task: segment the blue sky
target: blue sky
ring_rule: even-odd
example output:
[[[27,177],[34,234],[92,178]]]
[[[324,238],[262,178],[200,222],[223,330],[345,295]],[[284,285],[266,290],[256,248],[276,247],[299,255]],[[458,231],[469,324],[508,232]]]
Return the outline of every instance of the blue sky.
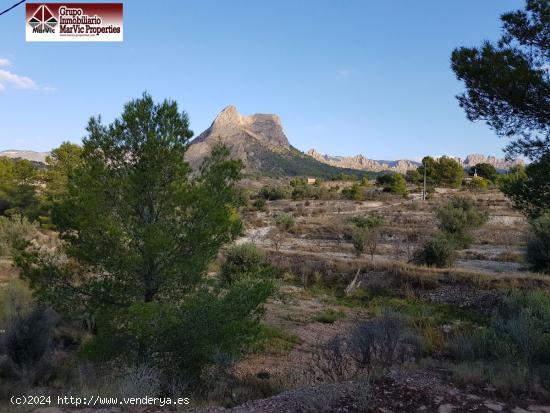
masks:
[[[424,154],[463,156],[471,152],[501,156],[506,141],[500,139],[483,123],[474,124],[467,121],[454,96],[463,90],[449,66],[450,54],[454,47],[479,45],[482,40],[497,40],[500,32],[499,14],[524,6],[520,0],[392,0],[303,0],[254,1],[164,0],[155,2],[133,0],[124,2],[124,43],[26,43],[24,39],[24,4],[0,17],[0,150],[11,148],[45,151],[57,146],[63,141],[79,142],[85,133],[84,128],[89,117],[100,113],[107,122],[119,114],[123,103],[148,91],[156,99],[173,98],[189,115],[196,136],[209,125],[219,110],[230,104],[235,104],[242,114],[278,113],[290,142],[300,150],[314,149],[336,155],[362,154],[375,159],[421,158]],[[0,10],[10,6],[16,0],[0,0]]]

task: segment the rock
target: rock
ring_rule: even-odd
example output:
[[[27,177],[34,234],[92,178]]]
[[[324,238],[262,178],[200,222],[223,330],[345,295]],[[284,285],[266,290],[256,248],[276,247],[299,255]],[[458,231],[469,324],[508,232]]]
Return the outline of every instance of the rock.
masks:
[[[529,413],[528,411],[524,409],[519,407],[516,407],[511,410],[511,413]]]
[[[448,404],[442,404],[444,405],[440,405],[438,409],[438,413],[450,413],[454,411],[456,407],[454,405]]]
[[[527,410],[530,412],[545,413],[550,413],[550,406],[544,405],[531,405],[527,407]]]
[[[23,159],[27,160],[41,163],[45,163],[46,157],[50,155],[49,152],[39,152],[27,150],[6,150],[4,151],[0,151],[0,157],[6,157],[14,159]]]
[[[485,407],[486,407],[491,410],[497,412],[499,412],[503,410],[503,405],[502,403],[494,402],[489,400],[484,402]]]
[[[307,154],[319,161],[330,165],[339,167],[378,172],[385,171],[389,171],[405,173],[409,170],[416,170],[421,163],[411,160],[400,160],[394,161],[376,160],[370,159],[362,155],[346,156],[339,156],[323,155],[314,149],[310,149]],[[486,156],[478,154],[470,154],[464,160],[457,157],[451,157],[461,164],[466,170],[480,163],[488,163],[494,166],[497,170],[504,171],[509,169],[513,166],[524,163],[521,160],[509,161],[491,156]]]
[[[257,114],[250,116],[241,116],[235,106],[230,105],[221,111],[216,117],[211,126],[192,141],[186,154],[186,158],[195,169],[209,153],[214,146],[219,143],[226,144],[230,149],[233,157],[245,161],[255,156],[262,149],[253,143],[266,146],[273,149],[290,149],[290,144],[283,130],[280,118],[273,114]]]

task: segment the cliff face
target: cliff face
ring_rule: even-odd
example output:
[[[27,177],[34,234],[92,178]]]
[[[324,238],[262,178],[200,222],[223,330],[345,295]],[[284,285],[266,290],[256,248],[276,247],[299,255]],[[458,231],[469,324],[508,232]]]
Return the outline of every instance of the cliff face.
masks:
[[[234,106],[228,106],[219,113],[209,128],[192,141],[186,155],[186,159],[195,169],[217,143],[223,143],[229,147],[233,157],[243,160],[247,167],[254,167],[253,162],[254,154],[253,149],[257,150],[262,148],[274,151],[287,150],[291,147],[283,130],[280,119],[277,115],[265,114],[257,114],[250,116],[241,116]]]
[[[321,162],[323,162],[333,166],[377,172],[386,171],[390,171],[402,173],[406,173],[406,171],[416,169],[420,164],[417,162],[409,160],[383,161],[374,160],[367,158],[362,155],[358,155],[346,157],[323,155],[318,152],[314,149],[311,149],[306,153]]]
[[[305,176],[329,177],[342,172],[358,174],[358,171],[349,169],[345,170],[322,163],[299,151],[290,144],[284,132],[280,118],[276,115],[270,114],[257,114],[249,116],[241,116],[234,106],[228,106],[217,115],[211,126],[191,142],[186,154],[186,159],[195,170],[199,167],[205,157],[209,155],[213,147],[218,143],[222,143],[230,149],[232,158],[243,160],[246,172],[260,173],[268,175]]]
[[[14,159],[24,159],[35,162],[44,163],[47,156],[49,156],[49,152],[38,152],[34,151],[16,150],[7,150],[3,151],[0,151],[0,157],[6,157]]]
[[[487,163],[492,165],[498,170],[507,170],[516,165],[524,164],[521,160],[508,161],[504,159],[500,159],[494,156],[486,156],[479,154],[470,154],[461,162],[465,168],[469,168],[474,166],[480,163]]]
[[[415,170],[421,163],[409,160],[383,161],[368,159],[362,155],[358,155],[346,157],[323,155],[314,149],[310,149],[307,154],[319,161],[334,166],[375,172],[388,171],[401,173],[405,173],[409,170]],[[513,165],[523,164],[522,160],[509,161],[491,156],[486,156],[478,154],[471,154],[464,159],[452,157],[465,168],[468,169],[480,163],[488,163],[494,166],[497,170],[502,171],[509,170]]]

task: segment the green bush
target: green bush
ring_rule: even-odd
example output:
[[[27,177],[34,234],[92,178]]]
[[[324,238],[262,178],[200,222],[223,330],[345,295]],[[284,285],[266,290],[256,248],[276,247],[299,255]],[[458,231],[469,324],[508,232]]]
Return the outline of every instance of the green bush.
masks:
[[[376,184],[383,187],[385,192],[389,192],[395,194],[402,195],[406,195],[407,191],[406,181],[402,174],[383,174],[378,176],[376,180]]]
[[[487,179],[480,177],[473,177],[470,183],[470,188],[475,191],[482,192],[487,190],[489,185],[489,181]]]
[[[346,199],[353,200],[363,200],[365,199],[364,188],[359,183],[355,183],[350,187],[349,187],[342,189],[342,197]]]
[[[376,214],[372,214],[367,216],[357,216],[351,217],[347,220],[354,225],[359,228],[369,228],[369,229],[378,227],[384,223],[384,218],[381,216]]]
[[[532,266],[534,270],[550,273],[550,212],[547,212],[531,222],[531,238],[528,243],[527,248],[527,260]]]
[[[427,241],[426,241],[420,249],[415,252],[412,261],[418,264],[430,266],[443,267],[448,267],[452,266],[456,258],[456,247],[453,241],[443,234],[439,234]]]
[[[345,313],[341,311],[337,311],[332,309],[327,309],[320,313],[315,316],[315,321],[327,324],[332,324],[339,319],[341,319],[345,317]]]
[[[481,363],[481,368],[479,374],[474,374],[496,386],[505,390],[528,390],[527,383],[540,381],[546,389],[550,389],[550,377],[543,372],[550,370],[550,295],[542,291],[510,293],[497,308],[491,320],[488,325],[461,333],[450,340],[448,346],[450,354],[458,361],[462,363]],[[523,382],[524,386],[517,387],[518,380],[511,380],[512,374],[502,372],[502,364],[517,369],[516,373],[523,377],[519,382]],[[496,371],[501,373],[491,374]],[[464,371],[459,374],[465,375]]]
[[[247,278],[238,280],[222,289],[202,289],[186,295],[184,300],[177,302],[162,302],[134,303],[128,308],[98,313],[98,333],[82,347],[81,356],[88,360],[100,363],[107,362],[131,366],[137,360],[147,360],[150,365],[167,376],[186,378],[190,383],[197,384],[205,367],[216,362],[216,358],[222,355],[229,357],[238,357],[246,347],[254,346],[260,331],[259,320],[262,313],[262,305],[274,290],[273,283],[268,280]]]
[[[226,283],[232,283],[236,280],[247,277],[258,278],[271,278],[275,272],[274,268],[266,259],[264,253],[253,244],[249,243],[243,243],[245,244],[235,245],[229,248],[225,255],[225,259],[221,266],[220,273],[221,279]]]
[[[19,382],[24,386],[31,386],[42,382],[52,375],[53,369],[51,362],[54,348],[53,343],[54,330],[59,320],[58,316],[53,310],[42,305],[32,304],[28,307],[22,306],[18,300],[9,300],[14,307],[9,311],[9,315],[0,326],[4,333],[0,335],[0,357],[1,361],[0,374]]]
[[[277,228],[287,231],[293,228],[295,224],[295,220],[293,216],[289,214],[285,213],[281,213],[274,219],[274,223]]]
[[[258,195],[266,200],[273,200],[286,199],[290,198],[291,193],[291,189],[289,187],[280,185],[281,186],[265,186],[260,189]]]
[[[33,237],[37,231],[37,226],[35,223],[31,223],[27,218],[19,215],[13,215],[9,217],[0,216],[0,257],[7,256],[11,254],[12,247]]]
[[[438,227],[442,232],[451,237],[458,247],[467,248],[471,245],[472,239],[469,232],[473,229],[477,228],[484,224],[488,219],[488,215],[486,211],[482,210],[478,207],[468,198],[457,197],[452,199],[446,204],[437,210],[437,216],[440,222]]]
[[[266,208],[266,202],[264,198],[256,198],[253,203],[253,207],[260,211],[264,211]]]

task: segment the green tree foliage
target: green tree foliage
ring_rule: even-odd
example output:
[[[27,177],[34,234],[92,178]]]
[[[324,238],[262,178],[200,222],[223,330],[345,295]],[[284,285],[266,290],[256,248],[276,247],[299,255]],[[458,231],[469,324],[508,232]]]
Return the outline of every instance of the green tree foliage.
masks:
[[[461,185],[464,174],[464,171],[461,165],[454,159],[444,156],[441,157],[436,160],[429,156],[423,158],[422,163],[417,170],[422,177],[422,181],[424,174],[424,167],[426,170],[426,176],[427,184],[431,185],[435,185],[453,187],[457,188]]]
[[[419,184],[423,182],[423,175],[417,170],[408,170],[406,173],[405,178],[408,183],[415,184]]]
[[[407,195],[407,190],[406,181],[402,174],[383,174],[378,176],[376,180],[376,184],[383,187],[384,191],[400,195]]]
[[[289,214],[285,213],[281,213],[274,219],[274,223],[276,227],[282,230],[287,231],[291,230],[294,226],[295,224],[295,220],[293,216]]]
[[[274,274],[274,267],[267,261],[264,253],[253,244],[248,243],[232,246],[225,254],[225,258],[220,270],[220,275],[223,281],[227,283],[231,283],[244,278],[259,278],[257,277],[271,278]]]
[[[478,177],[473,177],[470,183],[470,188],[476,191],[482,192],[487,190],[489,186],[489,182],[487,179],[477,176]]]
[[[468,248],[472,241],[470,231],[483,225],[488,220],[488,215],[486,211],[480,209],[468,198],[457,197],[452,199],[446,204],[441,207],[437,210],[437,216],[440,222],[439,229],[453,240],[459,247]]]
[[[365,200],[364,187],[358,183],[354,183],[349,187],[343,188],[341,192],[343,198],[351,200]]]
[[[486,163],[479,163],[470,168],[470,175],[477,173],[477,176],[484,178],[492,182],[496,181],[498,177],[498,174],[495,167],[493,165]]]
[[[39,201],[36,193],[36,189],[39,182],[39,174],[33,163],[27,160],[14,160],[4,157],[0,157],[0,215],[5,215],[16,214],[34,219],[39,215]]]
[[[458,97],[459,103],[464,109],[468,118],[473,121],[483,120],[501,136],[516,138],[506,149],[510,156],[523,155],[535,160],[550,153],[550,78],[546,69],[550,61],[550,5],[547,0],[527,0],[525,9],[504,14],[500,17],[503,24],[503,35],[497,44],[486,42],[479,48],[462,47],[453,51],[451,60],[453,69],[458,79],[464,81],[467,91]]]
[[[350,233],[355,255],[359,258],[367,249],[373,259],[376,252],[380,235],[379,227],[384,223],[383,217],[375,214],[367,216],[362,216],[350,217],[349,222],[354,225]]]
[[[416,251],[413,257],[412,261],[418,264],[421,264],[429,266],[444,267],[448,267],[452,266],[456,258],[456,247],[453,241],[447,236],[441,233],[439,233],[434,237],[426,241],[421,248]]]
[[[46,193],[51,202],[67,194],[68,188],[69,178],[80,165],[81,161],[82,148],[78,145],[67,142],[63,142],[59,147],[52,150],[50,154],[46,159],[46,170],[44,174],[44,179],[46,186]]]
[[[550,78],[548,70],[550,62],[550,3],[546,0],[527,0],[525,9],[504,14],[500,17],[503,24],[503,35],[497,44],[486,42],[479,48],[468,48],[464,47],[454,50],[452,57],[452,67],[458,79],[464,81],[467,91],[457,98],[471,121],[484,120],[498,135],[514,139],[505,149],[509,157],[521,155],[528,157],[533,161],[531,168],[526,169],[526,178],[521,180],[512,178],[504,183],[502,190],[514,201],[515,205],[530,216],[538,215],[543,210],[548,208],[550,173]],[[546,207],[542,204],[546,199]]]
[[[61,260],[28,247],[16,256],[17,263],[39,298],[54,304],[56,308],[81,315],[93,316],[98,321],[98,333],[89,345],[87,353],[105,359],[150,360],[160,367],[188,373],[195,377],[200,373],[200,367],[218,351],[234,351],[253,335],[259,310],[273,287],[261,280],[243,280],[226,289],[208,288],[205,278],[208,265],[217,254],[221,245],[234,238],[241,228],[237,213],[238,199],[235,185],[240,176],[241,162],[228,159],[229,151],[223,147],[216,147],[201,167],[195,179],[189,179],[190,168],[183,158],[191,135],[187,117],[172,100],[155,104],[150,95],[144,94],[142,98],[131,101],[125,105],[122,115],[109,125],[103,125],[99,118],[91,118],[87,126],[88,135],[83,141],[81,162],[69,176],[68,193],[54,209],[53,220],[64,242],[60,253],[69,258]]]
[[[274,200],[285,199],[290,198],[291,192],[291,188],[283,185],[274,186],[270,186],[266,185],[260,189],[258,194],[260,198],[261,197],[266,200]]]
[[[550,273],[550,212],[547,212],[531,222],[532,233],[531,238],[528,243],[527,252],[527,258],[534,270],[546,272]]]
[[[512,170],[506,175],[501,176],[499,180],[499,187],[513,202],[516,207],[521,210],[528,216],[532,218],[538,217],[550,208],[550,160],[543,160],[531,163],[525,167],[519,166]]]
[[[439,185],[453,187],[457,188],[461,186],[462,180],[464,176],[464,171],[461,165],[455,160],[448,157],[444,156],[439,158],[436,164],[436,168],[434,180]]]

